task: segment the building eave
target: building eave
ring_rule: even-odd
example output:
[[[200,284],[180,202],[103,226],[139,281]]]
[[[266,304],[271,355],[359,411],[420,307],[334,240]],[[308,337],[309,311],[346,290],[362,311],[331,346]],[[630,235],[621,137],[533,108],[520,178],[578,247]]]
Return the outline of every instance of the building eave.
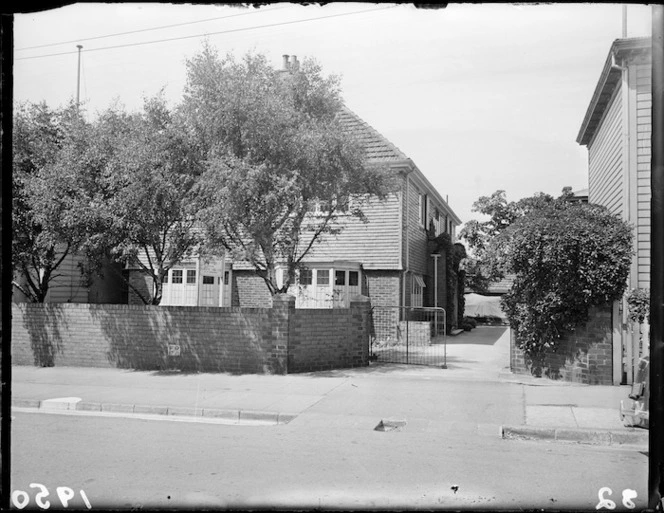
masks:
[[[441,195],[437,190],[429,181],[426,176],[422,173],[412,160],[410,160],[412,170],[425,187],[430,194],[442,205],[445,212],[452,220],[456,226],[461,226],[461,221],[460,219],[451,208],[445,199],[443,199]]]
[[[629,38],[615,40],[610,49],[599,79],[587,110],[576,140],[578,144],[585,146],[591,141],[612,98],[615,90],[620,84],[622,77],[622,71],[618,63],[629,61],[641,56],[647,56],[651,50],[651,38]]]

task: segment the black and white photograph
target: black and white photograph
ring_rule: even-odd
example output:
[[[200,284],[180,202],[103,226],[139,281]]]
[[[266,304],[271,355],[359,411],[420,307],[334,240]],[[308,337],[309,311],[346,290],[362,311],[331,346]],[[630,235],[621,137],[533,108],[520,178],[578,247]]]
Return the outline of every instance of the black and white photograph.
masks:
[[[2,343],[2,507],[14,510],[187,510],[662,511],[664,503],[664,391],[664,6],[632,3],[250,3],[65,2],[3,11]]]

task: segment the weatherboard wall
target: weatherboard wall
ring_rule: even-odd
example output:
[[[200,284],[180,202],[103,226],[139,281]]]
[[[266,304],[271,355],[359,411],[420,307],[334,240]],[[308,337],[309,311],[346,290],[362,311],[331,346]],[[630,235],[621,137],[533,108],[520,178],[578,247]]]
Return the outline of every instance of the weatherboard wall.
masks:
[[[328,262],[336,260],[343,260],[361,263],[364,269],[400,269],[399,205],[400,194],[394,193],[382,200],[373,198],[366,204],[361,207],[366,217],[367,223],[349,214],[341,214],[336,224],[343,230],[337,235],[326,235],[322,238],[320,243],[315,244],[306,258],[306,262]]]
[[[636,226],[637,262],[637,275],[635,287],[650,288],[650,247],[651,225],[651,145],[652,123],[651,112],[652,104],[651,81],[651,64],[641,64],[633,67],[636,96],[635,130],[636,134],[636,206],[637,218],[632,221]]]
[[[622,215],[624,207],[623,198],[624,163],[623,158],[623,106],[620,86],[613,92],[613,97],[595,134],[588,146],[589,172],[589,202],[605,206],[613,213]]]

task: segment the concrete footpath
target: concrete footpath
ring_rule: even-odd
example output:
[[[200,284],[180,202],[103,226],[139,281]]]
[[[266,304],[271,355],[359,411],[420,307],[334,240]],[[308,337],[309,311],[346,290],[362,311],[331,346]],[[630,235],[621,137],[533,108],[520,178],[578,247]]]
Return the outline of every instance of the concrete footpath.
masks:
[[[411,428],[454,429],[511,438],[528,438],[602,445],[635,446],[648,449],[647,429],[625,427],[619,417],[620,400],[627,399],[630,386],[588,386],[512,374],[509,370],[509,330],[501,327],[483,327],[448,339],[446,368],[373,363],[369,367],[300,374],[272,375],[193,374],[93,368],[13,366],[12,371],[12,410],[79,415],[127,416],[140,418],[238,424],[286,424],[294,422],[315,426],[319,423],[349,427],[354,423],[407,422]]]

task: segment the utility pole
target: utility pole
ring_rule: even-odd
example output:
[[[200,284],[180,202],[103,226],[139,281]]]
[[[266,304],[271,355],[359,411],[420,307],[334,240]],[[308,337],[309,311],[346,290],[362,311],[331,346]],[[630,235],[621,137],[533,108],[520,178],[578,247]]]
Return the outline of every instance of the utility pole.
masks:
[[[438,309],[438,258],[442,255],[434,253],[430,255],[434,260],[434,307]],[[435,336],[439,335],[438,334],[438,312],[436,309],[435,314]]]
[[[664,5],[652,5],[652,104],[651,165],[651,240],[650,359],[649,445],[649,462],[648,499],[649,509],[660,511],[664,510],[662,499],[664,495],[664,439],[661,435],[664,431]]]
[[[81,55],[81,51],[83,47],[81,44],[77,45],[78,51],[78,61],[77,82],[77,87],[76,102],[77,110],[79,105],[80,99],[80,73]]]

